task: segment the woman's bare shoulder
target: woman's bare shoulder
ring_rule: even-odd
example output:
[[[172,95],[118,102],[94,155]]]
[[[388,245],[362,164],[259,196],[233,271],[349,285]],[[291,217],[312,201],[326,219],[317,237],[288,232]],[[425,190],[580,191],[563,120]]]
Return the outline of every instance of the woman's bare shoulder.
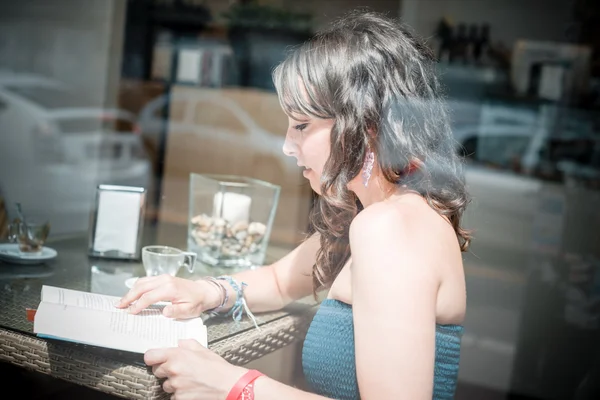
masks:
[[[425,200],[410,198],[410,199],[394,201],[384,201],[375,203],[366,208],[357,215],[352,222],[350,227],[351,231],[370,230],[375,230],[382,225],[386,225],[390,224],[399,228],[409,229],[416,234],[420,231],[431,233],[431,229],[440,229],[446,227],[451,228],[447,220],[430,207]]]
[[[412,200],[408,201],[386,201],[376,203],[368,207],[358,214],[352,222],[350,228],[350,237],[353,247],[360,246],[364,243],[379,243],[384,244],[395,243],[409,251],[420,251],[424,255],[444,257],[450,252],[460,251],[459,246],[454,229],[447,219],[433,210],[425,201]],[[376,240],[366,240],[367,236],[371,239],[375,238]],[[378,250],[374,248],[370,250]]]

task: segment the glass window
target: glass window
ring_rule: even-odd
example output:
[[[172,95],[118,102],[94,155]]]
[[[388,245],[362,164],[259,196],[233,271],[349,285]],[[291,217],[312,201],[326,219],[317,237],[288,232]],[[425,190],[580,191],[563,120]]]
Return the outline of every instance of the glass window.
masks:
[[[90,257],[89,247],[96,216],[97,188],[103,185],[144,190],[141,244],[169,246],[197,253],[196,272],[178,269],[178,277],[221,276],[273,264],[301,244],[328,207],[319,208],[322,169],[341,167],[332,191],[354,190],[343,198],[350,202],[346,210],[318,227],[349,223],[363,191],[375,190],[361,182],[368,169],[361,144],[374,135],[376,161],[382,161],[380,151],[429,169],[431,181],[414,189],[423,191],[432,182],[441,186],[439,197],[422,204],[466,209],[450,221],[473,233],[469,248],[459,256],[441,257],[443,269],[456,259],[457,280],[466,285],[448,294],[446,280],[436,292],[436,322],[448,322],[448,299],[466,301],[466,311],[450,315],[463,326],[455,399],[600,400],[600,109],[600,0],[343,0],[311,1],[275,0],[30,0],[0,2],[0,332],[22,333],[19,356],[0,346],[0,357],[19,372],[2,375],[21,389],[23,398],[39,398],[67,386],[52,383],[48,389],[35,379],[21,383],[29,341],[37,339],[21,310],[34,307],[41,285],[63,285],[120,297],[129,289],[125,283],[144,274],[142,259]],[[326,164],[328,132],[290,127],[273,82],[273,71],[285,57],[324,30],[335,28],[334,20],[360,8],[399,19],[406,27],[400,40],[373,40],[367,26],[352,41],[357,51],[344,49],[348,31],[338,36],[328,53],[324,35],[310,62],[295,66],[309,84],[319,112],[330,115],[355,135],[332,149],[334,154],[356,146],[341,162]],[[8,236],[8,223],[25,215],[30,220],[49,222],[50,232],[44,246],[58,251],[53,263],[21,264],[30,260]],[[248,364],[289,385],[311,391],[302,362],[303,340]],[[293,311],[312,301],[312,254],[307,265],[276,272],[285,287],[261,290],[260,304],[279,298],[279,292],[307,295]],[[226,319],[207,323],[210,338],[221,343],[252,331],[249,320],[235,326]],[[344,290],[318,292],[353,303],[353,266],[336,277],[335,286]],[[347,353],[356,337],[322,348],[322,362]],[[431,155],[438,148],[452,148],[464,163],[455,168]],[[461,169],[470,201],[451,199],[460,183],[445,176]],[[91,386],[97,395],[114,384],[120,392],[124,387],[99,376]],[[259,320],[285,322],[288,310],[261,314]],[[116,217],[116,227],[104,237],[116,238],[132,224]],[[55,397],[84,398],[76,382]],[[388,95],[400,112],[377,98],[397,82],[397,92]],[[427,249],[441,251],[440,240],[431,232]],[[449,119],[429,94],[438,89]],[[437,84],[420,79],[422,71],[437,73]],[[14,262],[4,260],[7,248],[17,251]],[[358,374],[377,369],[378,365],[359,365]],[[368,347],[394,348],[374,338]],[[401,62],[389,62],[396,49],[402,48]],[[295,329],[273,332],[274,336],[286,339]],[[389,187],[397,195],[405,182],[392,182]],[[396,75],[384,82],[376,80],[396,69]],[[424,40],[416,50],[408,36]],[[339,382],[324,376],[322,380],[334,388]],[[413,327],[414,321],[395,320],[399,325]],[[350,240],[343,233],[336,250]],[[367,110],[369,121],[354,121]],[[413,251],[399,240],[397,249]],[[353,371],[352,359],[341,371]],[[378,58],[374,43],[385,49]],[[379,333],[381,323],[369,328]]]

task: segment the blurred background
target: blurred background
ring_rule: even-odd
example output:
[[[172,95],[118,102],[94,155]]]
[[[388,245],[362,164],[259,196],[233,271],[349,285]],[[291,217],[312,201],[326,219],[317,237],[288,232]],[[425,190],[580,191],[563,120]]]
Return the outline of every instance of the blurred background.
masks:
[[[15,216],[14,204],[20,202],[32,217],[51,221],[53,236],[87,233],[98,184],[141,186],[148,189],[147,224],[157,224],[157,242],[162,241],[159,221],[186,226],[188,217],[188,187],[190,172],[246,175],[281,185],[281,194],[270,242],[289,249],[298,243],[306,226],[313,193],[294,163],[280,152],[288,123],[275,96],[270,74],[288,47],[301,43],[340,14],[361,6],[399,17],[428,42],[438,58],[439,73],[447,91],[457,149],[467,159],[466,180],[474,200],[466,215],[466,227],[474,229],[474,243],[465,258],[469,301],[456,399],[600,399],[600,232],[600,2],[596,0],[306,0],[301,2],[289,0],[0,0],[0,224]],[[276,378],[293,384],[298,378],[291,352],[265,357],[264,366]]]

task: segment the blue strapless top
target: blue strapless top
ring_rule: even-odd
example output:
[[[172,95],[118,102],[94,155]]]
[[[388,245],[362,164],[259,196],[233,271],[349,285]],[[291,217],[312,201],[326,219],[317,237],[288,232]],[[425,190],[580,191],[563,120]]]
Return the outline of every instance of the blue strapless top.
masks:
[[[353,400],[360,399],[356,374],[354,336],[352,306],[334,299],[326,299],[321,304],[309,328],[304,343],[302,355],[302,363],[306,380],[313,392],[323,396],[340,400]],[[435,362],[433,388],[433,399],[453,399],[458,376],[460,349],[463,327],[459,325],[444,325],[436,324],[436,333]]]

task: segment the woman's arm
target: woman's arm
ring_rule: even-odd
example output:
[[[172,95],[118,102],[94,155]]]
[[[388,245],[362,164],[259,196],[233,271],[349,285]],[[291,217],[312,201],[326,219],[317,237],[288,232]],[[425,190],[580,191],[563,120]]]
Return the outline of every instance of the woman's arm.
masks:
[[[162,385],[166,393],[174,394],[173,398],[213,399],[217,398],[222,399],[226,398],[232,389],[248,370],[241,367],[232,365],[213,352],[209,350],[193,339],[179,341],[179,347],[154,349],[147,351],[144,356],[144,360],[147,365],[152,367],[152,371],[157,378],[164,379]],[[282,399],[291,400],[317,400],[326,398],[317,395],[311,394],[281,383],[265,376],[263,376],[254,381],[254,399],[259,400],[278,400]]]
[[[357,375],[361,398],[368,400],[375,399],[406,399],[415,400],[432,398],[434,374],[436,306],[437,294],[440,283],[438,266],[446,260],[439,250],[437,226],[428,225],[417,210],[394,208],[379,203],[364,210],[353,222],[350,231],[350,240],[352,251],[352,289]]]
[[[235,274],[234,278],[247,284],[244,290],[244,297],[251,310],[255,312],[270,311],[280,309],[289,303],[312,293],[312,280],[311,273],[320,244],[317,236],[313,236],[304,242],[283,258],[271,265]],[[130,291],[122,298],[117,307],[122,308],[129,307],[130,313],[138,313],[150,305],[160,301],[169,301],[173,303],[162,310],[166,316],[174,318],[188,318],[197,316],[202,312],[219,306],[222,300],[221,290],[205,279],[191,280],[174,277],[165,274],[157,277],[145,277],[138,280]],[[218,282],[224,285],[228,293],[228,303],[219,311],[225,311],[233,306],[237,298],[235,291],[225,280]]]
[[[296,300],[308,296],[313,293],[312,282],[312,269],[316,259],[316,254],[320,247],[319,235],[313,235],[280,260],[268,266],[246,271],[233,275],[236,280],[245,282],[247,286],[244,291],[247,304],[252,312],[263,312],[277,310]],[[229,301],[226,308],[232,307],[235,301],[235,292],[229,284],[222,282],[226,287],[229,295]],[[210,308],[219,304],[212,304],[207,308]]]
[[[301,390],[284,384],[268,377],[261,377],[254,382],[254,390],[255,400],[279,400],[283,399],[290,400],[322,400],[327,398],[322,396],[306,392]]]

